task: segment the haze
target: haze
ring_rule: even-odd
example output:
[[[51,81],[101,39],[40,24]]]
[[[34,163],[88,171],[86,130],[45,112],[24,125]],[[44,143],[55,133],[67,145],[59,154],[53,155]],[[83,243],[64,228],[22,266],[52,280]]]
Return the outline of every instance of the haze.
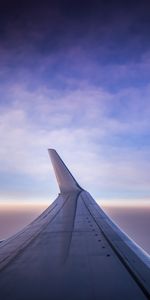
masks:
[[[104,210],[130,237],[148,253],[150,254],[150,240],[149,236],[150,220],[150,206],[141,206],[137,207],[133,206],[127,206],[121,205],[123,206],[107,204],[103,205],[102,206],[100,200],[99,203]],[[20,230],[27,225],[39,215],[48,205],[48,203],[44,205],[36,203],[38,204],[28,204],[18,205],[18,204],[10,206],[3,204],[0,205],[0,240],[3,240],[11,236]]]

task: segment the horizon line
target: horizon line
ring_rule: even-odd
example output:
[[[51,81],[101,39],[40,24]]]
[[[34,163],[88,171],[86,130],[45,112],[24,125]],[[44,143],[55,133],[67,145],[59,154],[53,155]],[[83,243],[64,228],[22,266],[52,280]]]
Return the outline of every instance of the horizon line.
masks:
[[[100,206],[112,206],[117,207],[115,206],[122,207],[150,207],[150,199],[146,199],[146,200],[141,198],[141,199],[120,199],[103,199],[97,198],[96,201]],[[43,206],[48,206],[52,204],[53,200],[45,201],[38,201],[33,200],[23,201],[13,201],[7,200],[5,201],[0,201],[0,206],[9,206],[13,207],[20,206],[32,206],[36,207]]]

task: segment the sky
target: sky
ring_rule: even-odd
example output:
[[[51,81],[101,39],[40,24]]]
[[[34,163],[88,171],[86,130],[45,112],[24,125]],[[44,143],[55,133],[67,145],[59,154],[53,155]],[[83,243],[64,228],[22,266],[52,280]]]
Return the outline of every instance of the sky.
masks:
[[[1,1],[0,12],[0,139],[1,143],[0,152],[0,202],[47,202],[54,199],[58,192],[58,188],[47,151],[48,148],[55,148],[58,152],[82,187],[88,190],[96,199],[107,200],[112,202],[143,204],[150,200],[150,74],[150,0],[114,1],[79,0],[31,1],[6,1]]]

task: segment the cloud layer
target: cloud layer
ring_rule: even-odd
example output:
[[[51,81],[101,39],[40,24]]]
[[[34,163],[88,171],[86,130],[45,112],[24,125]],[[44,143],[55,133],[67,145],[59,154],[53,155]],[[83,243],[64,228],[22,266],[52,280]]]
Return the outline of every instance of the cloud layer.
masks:
[[[55,182],[50,172],[50,164],[46,149],[53,146],[58,151],[82,185],[99,198],[142,198],[149,197],[150,165],[149,153],[150,149],[150,125],[149,121],[150,111],[150,88],[149,77],[150,67],[149,20],[150,6],[148,1],[128,1],[124,4],[118,1],[101,1],[82,1],[59,1],[29,3],[22,1],[21,6],[17,0],[8,6],[4,3],[1,8],[0,61],[0,134],[1,145],[0,152],[0,172],[1,198],[15,197],[18,199],[23,197],[46,198],[55,192]]]
[[[62,93],[42,87],[34,91],[30,91],[24,86],[18,85],[7,88],[11,98],[11,105],[1,107],[0,130],[0,138],[2,142],[2,146],[0,150],[1,172],[9,173],[10,177],[24,175],[27,182],[29,182],[28,191],[32,182],[36,185],[41,183],[41,195],[45,186],[47,193],[51,185],[49,181],[50,165],[46,150],[50,147],[56,148],[62,157],[66,161],[77,178],[84,187],[89,189],[98,197],[121,197],[121,194],[134,197],[141,196],[148,196],[149,190],[149,170],[150,166],[149,155],[149,147],[148,136],[150,127],[149,122],[149,86],[147,90],[131,89],[123,90],[118,93],[111,93],[100,88],[85,86],[81,88]],[[144,101],[141,100],[144,93]]]

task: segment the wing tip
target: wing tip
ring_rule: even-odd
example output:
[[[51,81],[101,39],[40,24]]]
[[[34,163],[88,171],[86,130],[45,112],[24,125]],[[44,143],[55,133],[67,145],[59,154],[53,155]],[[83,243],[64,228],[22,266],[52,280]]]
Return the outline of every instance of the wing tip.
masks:
[[[48,148],[48,151],[52,152],[50,151],[55,151],[55,152],[57,151],[53,148]]]
[[[71,173],[70,171],[61,158],[55,149],[51,148],[49,148],[48,151],[54,170],[59,187],[62,192],[67,191],[79,190],[83,190],[78,183]]]

